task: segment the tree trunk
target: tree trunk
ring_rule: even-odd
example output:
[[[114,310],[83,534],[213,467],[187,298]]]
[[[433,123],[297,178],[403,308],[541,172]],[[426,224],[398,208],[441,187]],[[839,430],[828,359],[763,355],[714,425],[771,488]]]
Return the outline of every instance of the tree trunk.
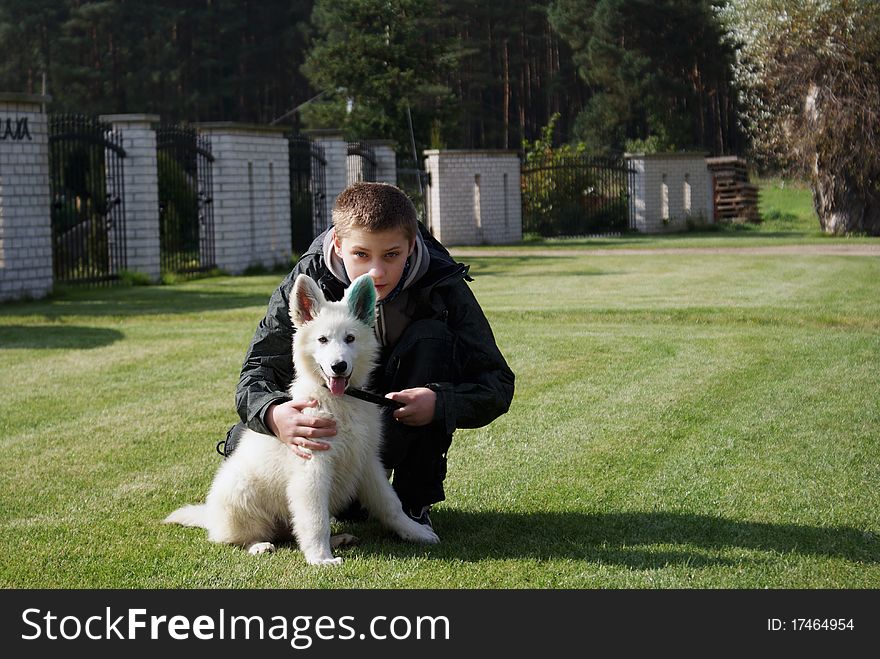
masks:
[[[813,192],[813,202],[822,230],[826,233],[838,235],[846,235],[854,233],[863,233],[874,236],[880,235],[880,190],[861,190],[843,174],[836,174],[823,168],[818,157],[815,157],[811,185]]]

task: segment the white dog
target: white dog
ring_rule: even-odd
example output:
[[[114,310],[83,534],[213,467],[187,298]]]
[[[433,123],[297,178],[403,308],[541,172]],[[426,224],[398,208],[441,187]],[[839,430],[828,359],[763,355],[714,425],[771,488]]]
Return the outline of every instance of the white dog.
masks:
[[[291,318],[295,328],[293,351],[296,376],[289,389],[292,400],[317,400],[319,405],[304,412],[336,419],[337,436],[330,438],[331,449],[314,452],[310,460],[301,459],[275,437],[245,430],[234,452],[220,465],[204,504],[184,506],[167,517],[164,522],[207,528],[210,541],[240,545],[253,554],[276,550],[271,540],[293,532],[309,564],[341,564],[342,558],[332,556],[329,516],[342,510],[356,497],[383,524],[406,540],[428,543],[440,542],[430,526],[419,524],[404,514],[399,499],[389,483],[379,458],[381,426],[378,406],[343,394],[348,386],[359,388],[366,384],[379,351],[372,327],[375,321],[376,290],[367,274],[355,279],[341,302],[328,302],[310,277],[300,274],[294,284],[291,303]],[[344,543],[352,536],[335,536],[334,547]]]

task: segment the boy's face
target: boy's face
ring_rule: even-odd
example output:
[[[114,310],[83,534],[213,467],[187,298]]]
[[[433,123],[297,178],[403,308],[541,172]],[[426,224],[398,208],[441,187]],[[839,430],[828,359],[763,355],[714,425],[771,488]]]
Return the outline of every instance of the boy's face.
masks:
[[[407,259],[414,247],[414,241],[409,242],[401,229],[378,232],[370,232],[359,229],[351,229],[346,237],[334,236],[335,252],[343,261],[348,277],[352,281],[362,274],[369,274],[374,282],[380,300],[393,291],[400,280]]]

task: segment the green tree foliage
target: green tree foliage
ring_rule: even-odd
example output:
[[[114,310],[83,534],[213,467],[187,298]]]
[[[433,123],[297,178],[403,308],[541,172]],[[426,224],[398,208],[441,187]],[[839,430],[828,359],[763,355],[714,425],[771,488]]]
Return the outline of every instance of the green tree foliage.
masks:
[[[623,149],[628,140],[649,140],[657,149],[702,148],[718,153],[734,150],[738,145],[736,127],[735,94],[731,84],[734,49],[728,42],[714,2],[710,0],[555,0],[550,13],[552,24],[570,44],[579,73],[590,86],[592,94],[578,118],[574,132],[592,150]]]
[[[312,86],[325,95],[302,110],[310,126],[342,128],[350,139],[378,137],[395,139],[401,147],[409,144],[407,108],[419,118],[421,144],[426,142],[430,116],[442,116],[445,104],[451,100],[451,90],[439,82],[441,71],[453,63],[446,40],[437,38],[437,5],[416,0],[317,0],[312,17],[315,32],[314,45],[307,57],[304,70]]]
[[[870,0],[734,0],[727,16],[732,31],[743,45],[736,71],[747,100],[746,115],[756,153],[766,162],[793,165],[809,176],[820,226],[828,233],[864,232],[880,236],[880,54],[880,3]]]
[[[628,140],[641,139],[657,148],[699,146],[718,153],[736,147],[735,109],[727,78],[731,47],[720,40],[711,0],[509,0],[505,2],[376,0],[4,0],[0,4],[0,90],[39,92],[44,72],[53,101],[49,110],[91,113],[155,113],[164,120],[269,122],[284,116],[284,122],[345,129],[351,137],[396,139],[400,153],[410,153],[407,108],[411,109],[417,148],[515,148],[524,140],[536,140],[555,113],[553,140],[558,144],[581,136],[592,148],[621,149]]]
[[[25,91],[36,94],[41,91],[42,75],[52,67],[58,54],[57,36],[59,27],[67,13],[67,7],[56,0],[4,0],[0,5],[0,80],[5,91]]]
[[[586,83],[577,76],[569,48],[546,17],[550,0],[475,3],[470,0],[445,0],[433,3],[398,2],[318,3],[310,0],[5,0],[0,5],[0,90],[39,92],[44,72],[53,101],[50,110],[92,113],[157,113],[165,120],[267,122],[282,116],[296,124],[305,116],[311,126],[363,126],[360,136],[393,137],[408,147],[407,122],[400,109],[410,103],[418,147],[515,148],[522,139],[535,139],[554,113],[560,113],[554,136],[557,141],[569,139],[575,115],[590,95]],[[362,99],[347,113],[348,94],[336,92],[342,88],[356,90]],[[289,112],[320,93],[321,97],[298,112]]]
[[[0,6],[0,88],[17,91],[40,92],[42,73],[46,73],[53,110],[92,113],[157,113],[167,120],[185,119],[191,121],[228,120],[268,122],[308,97],[310,89],[297,67],[303,61],[305,44],[304,27],[312,8],[311,0],[195,0],[184,3],[170,0],[6,0]]]
[[[560,114],[554,125],[554,141],[559,142],[570,138],[574,117],[589,95],[586,84],[578,77],[568,45],[552,27],[548,18],[549,1],[510,0],[503,3],[496,2],[476,3],[469,0],[448,0],[442,3],[447,17],[446,29],[453,38],[459,64],[447,79],[456,96],[458,111],[455,124],[446,128],[451,142],[465,146],[483,148],[513,148],[524,139],[537,139],[553,114]]]
[[[595,232],[626,231],[628,224],[628,199],[624,163],[617,159],[590,156],[585,143],[554,145],[555,125],[560,115],[555,113],[536,141],[523,140],[522,147],[524,158],[522,176],[523,229],[526,234],[546,236],[587,234]]]
[[[400,116],[401,98],[406,98],[413,108],[417,147],[514,148],[524,139],[536,138],[553,113],[560,113],[555,139],[567,139],[577,108],[586,101],[586,85],[576,76],[569,49],[552,28],[546,15],[550,1],[511,0],[505,3],[475,3],[468,0],[448,0],[436,3],[382,2],[375,0],[349,0],[339,3],[317,1],[313,19],[316,35],[306,68],[314,85],[328,92],[305,112],[310,126],[363,126],[365,121],[372,122],[371,133],[396,138],[399,144],[408,144],[405,119],[387,122],[388,117]],[[391,82],[398,85],[390,95],[387,88],[374,88],[373,81],[387,84],[385,68],[398,74]],[[399,24],[403,20],[412,24],[404,30]],[[384,128],[395,133],[377,133]]]

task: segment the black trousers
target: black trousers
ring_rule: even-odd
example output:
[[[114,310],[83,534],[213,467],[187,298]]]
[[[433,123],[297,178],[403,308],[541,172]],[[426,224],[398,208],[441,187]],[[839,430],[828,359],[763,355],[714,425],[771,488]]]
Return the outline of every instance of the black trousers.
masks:
[[[447,454],[453,437],[447,433],[442,421],[418,427],[406,426],[394,420],[392,410],[383,407],[384,437],[381,458],[385,468],[393,470],[392,484],[405,509],[418,515],[422,507],[446,499],[443,485],[447,468]],[[419,320],[410,324],[390,353],[382,359],[374,374],[374,386],[382,393],[424,386],[430,383],[454,381],[454,361],[455,338],[444,322],[433,320]]]
[[[446,476],[447,456],[452,438],[440,421],[419,427],[408,427],[394,420],[391,408],[382,407],[383,435],[381,459],[385,468],[393,471],[392,485],[406,510],[418,515],[421,508],[446,499],[443,484]],[[383,394],[393,391],[425,386],[431,382],[454,382],[455,338],[444,322],[433,320],[418,320],[409,325],[393,349],[384,351],[372,376],[372,389]],[[218,444],[218,452],[227,457],[232,453],[245,427],[242,422],[229,429],[225,442]]]

